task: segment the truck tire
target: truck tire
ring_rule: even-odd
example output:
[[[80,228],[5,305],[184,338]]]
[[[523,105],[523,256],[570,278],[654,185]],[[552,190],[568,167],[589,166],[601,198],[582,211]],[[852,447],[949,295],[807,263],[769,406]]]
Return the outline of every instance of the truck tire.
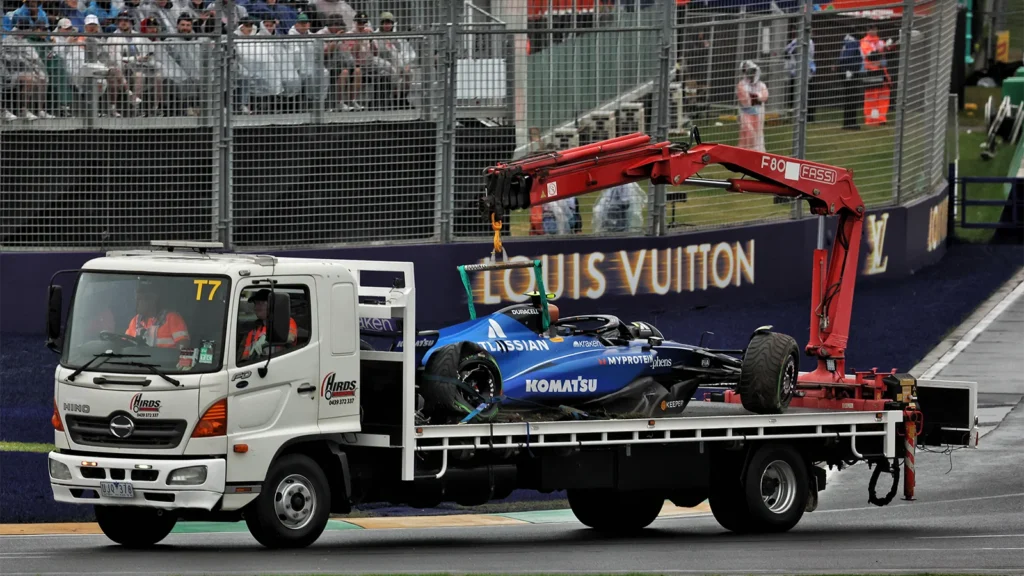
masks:
[[[788,531],[797,524],[805,512],[809,496],[809,473],[806,462],[797,450],[790,446],[781,444],[766,444],[755,451],[748,464],[745,476],[745,499],[751,515],[751,519],[758,532],[776,533]]]
[[[249,506],[244,515],[249,531],[256,540],[267,548],[304,548],[316,541],[326,527],[331,507],[331,495],[326,475],[316,462],[304,454],[288,454],[275,461],[271,467],[259,495]]]
[[[499,367],[492,357],[476,344],[471,342],[445,345],[433,352],[425,368],[421,389],[424,400],[424,412],[433,424],[456,423],[462,420],[476,408],[481,400],[501,395],[501,376]],[[478,422],[492,421],[497,415],[499,408],[498,404],[493,404],[473,418]],[[475,395],[457,385],[456,380],[460,381],[477,391]]]
[[[753,531],[754,527],[750,521],[750,511],[746,502],[743,480],[743,468],[744,460],[741,453],[723,452],[712,457],[708,501],[713,515],[720,525],[727,530],[735,533],[742,534]]]
[[[176,523],[176,516],[161,509],[130,506],[118,506],[96,505],[94,509],[97,522],[104,534],[111,540],[123,546],[131,548],[144,548],[152,546],[163,540],[171,531]]]
[[[773,332],[754,334],[743,356],[740,380],[737,386],[737,392],[745,409],[758,414],[779,414],[787,409],[793,396],[799,373],[799,349],[795,340],[787,335]]]
[[[621,491],[602,489],[597,490],[569,489],[567,495],[570,506],[577,519],[585,525],[602,533],[615,534],[629,534],[646,528],[657,518],[666,500],[661,495],[645,492]]]

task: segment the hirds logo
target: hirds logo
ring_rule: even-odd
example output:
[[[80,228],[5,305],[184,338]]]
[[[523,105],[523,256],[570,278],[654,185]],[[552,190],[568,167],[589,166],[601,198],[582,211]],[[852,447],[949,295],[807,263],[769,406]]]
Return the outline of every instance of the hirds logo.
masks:
[[[323,378],[321,389],[321,395],[327,400],[334,398],[347,398],[354,397],[357,388],[356,381],[336,381],[336,373],[332,372]]]
[[[143,399],[143,393],[137,393],[132,398],[130,402],[130,411],[139,416],[154,415],[158,414],[161,404],[161,400],[149,400]]]
[[[534,380],[526,380],[526,393],[576,393],[597,392],[597,379],[590,379],[579,377],[571,379],[566,379],[550,380],[546,379]]]
[[[489,327],[488,332],[488,339],[502,339],[507,338],[501,327],[493,318],[488,320]]]

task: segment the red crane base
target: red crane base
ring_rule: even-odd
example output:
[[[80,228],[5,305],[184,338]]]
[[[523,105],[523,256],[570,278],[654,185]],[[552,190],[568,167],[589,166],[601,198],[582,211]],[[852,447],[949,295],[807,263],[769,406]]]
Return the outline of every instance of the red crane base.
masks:
[[[916,396],[916,380],[912,375],[897,373],[895,369],[887,373],[881,373],[875,367],[870,371],[859,371],[838,381],[832,373],[824,372],[824,378],[820,370],[799,374],[797,387],[788,406],[796,408],[805,408],[854,411],[881,411],[893,409],[902,409],[911,404]],[[741,403],[740,395],[732,390],[724,391],[723,397],[726,403]]]

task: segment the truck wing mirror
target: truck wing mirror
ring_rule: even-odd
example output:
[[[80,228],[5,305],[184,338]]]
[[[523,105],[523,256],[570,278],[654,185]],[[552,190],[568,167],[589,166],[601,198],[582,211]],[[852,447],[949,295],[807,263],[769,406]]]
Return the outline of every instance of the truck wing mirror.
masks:
[[[273,299],[271,311],[272,316],[272,320],[270,324],[269,339],[271,345],[287,344],[291,316],[290,313],[290,296],[286,293],[274,291],[273,295]]]
[[[48,298],[46,314],[46,331],[47,339],[46,346],[54,352],[60,352],[62,346],[61,331],[63,300],[62,285],[51,284],[48,288]]]

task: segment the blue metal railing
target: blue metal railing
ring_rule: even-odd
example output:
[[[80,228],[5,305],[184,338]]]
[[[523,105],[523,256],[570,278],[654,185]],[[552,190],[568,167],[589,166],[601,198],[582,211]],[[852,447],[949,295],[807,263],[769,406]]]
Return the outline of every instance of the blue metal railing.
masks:
[[[956,221],[956,215],[960,216],[957,225],[964,229],[1015,229],[1024,227],[1024,177],[990,177],[956,176],[955,165],[950,165],[949,174],[949,191],[952,205],[956,207],[956,212],[950,211],[950,224]],[[969,195],[969,184],[1009,184],[1009,191],[1006,198],[995,200],[971,199]],[[998,221],[969,221],[967,207],[997,206],[1004,208]]]

